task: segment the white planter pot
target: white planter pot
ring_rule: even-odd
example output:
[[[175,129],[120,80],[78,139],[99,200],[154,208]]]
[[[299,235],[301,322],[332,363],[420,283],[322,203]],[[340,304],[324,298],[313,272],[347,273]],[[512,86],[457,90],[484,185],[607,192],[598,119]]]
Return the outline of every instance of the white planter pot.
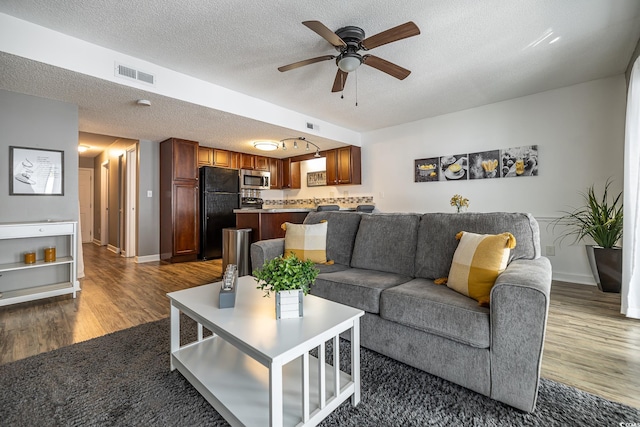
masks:
[[[297,318],[303,316],[303,294],[302,290],[292,290],[288,291],[282,291],[276,292],[276,319]]]

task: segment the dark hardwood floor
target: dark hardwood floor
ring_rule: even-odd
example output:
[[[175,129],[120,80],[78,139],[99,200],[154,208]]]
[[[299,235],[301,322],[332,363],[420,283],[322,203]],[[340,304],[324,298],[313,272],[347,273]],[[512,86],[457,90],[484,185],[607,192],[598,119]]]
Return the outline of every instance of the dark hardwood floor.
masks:
[[[164,264],[157,262],[138,264],[92,244],[83,244],[86,278],[81,280],[81,290],[76,299],[66,296],[3,307],[0,307],[0,364],[6,363],[144,323],[169,317],[169,303],[165,293],[217,281],[221,276],[221,260],[175,264]],[[606,398],[640,408],[640,320],[626,318],[620,314],[620,295],[600,293],[595,287],[558,282],[553,282],[549,316],[542,368],[543,377],[567,384]]]

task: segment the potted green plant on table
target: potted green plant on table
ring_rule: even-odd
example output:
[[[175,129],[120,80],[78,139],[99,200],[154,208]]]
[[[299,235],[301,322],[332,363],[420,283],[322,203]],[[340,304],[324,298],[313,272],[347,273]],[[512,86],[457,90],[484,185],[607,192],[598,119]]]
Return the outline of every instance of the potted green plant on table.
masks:
[[[269,296],[272,291],[276,296],[276,319],[284,318],[303,317],[303,296],[308,294],[311,286],[317,277],[319,271],[310,260],[301,260],[293,253],[286,257],[280,256],[265,262],[262,268],[254,270],[253,275],[258,284],[257,288],[265,291],[265,296]]]
[[[620,292],[622,271],[622,248],[616,245],[623,235],[623,205],[621,192],[611,200],[609,196],[609,189],[611,181],[607,180],[601,197],[597,197],[594,186],[589,187],[586,194],[582,193],[585,204],[571,211],[563,211],[564,215],[553,222],[553,226],[565,226],[564,230],[559,237],[560,241],[568,237],[575,237],[575,243],[588,237],[594,241],[596,245],[586,245],[587,253],[594,277],[600,290],[604,292]]]

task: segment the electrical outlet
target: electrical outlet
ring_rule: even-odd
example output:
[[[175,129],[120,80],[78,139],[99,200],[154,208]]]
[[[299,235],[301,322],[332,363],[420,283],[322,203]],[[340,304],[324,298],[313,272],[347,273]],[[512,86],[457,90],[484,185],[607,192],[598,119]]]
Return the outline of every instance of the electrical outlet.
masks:
[[[555,256],[555,246],[546,246],[546,256]]]
[[[330,198],[334,198],[335,193],[332,191],[329,193],[330,197]]]
[[[147,193],[147,197],[150,198],[152,197],[152,190],[148,190]]]
[[[343,193],[344,197],[348,197],[349,196],[349,192],[345,190]]]
[[[379,195],[381,199],[384,199],[384,192],[380,191],[382,192],[379,192]]]

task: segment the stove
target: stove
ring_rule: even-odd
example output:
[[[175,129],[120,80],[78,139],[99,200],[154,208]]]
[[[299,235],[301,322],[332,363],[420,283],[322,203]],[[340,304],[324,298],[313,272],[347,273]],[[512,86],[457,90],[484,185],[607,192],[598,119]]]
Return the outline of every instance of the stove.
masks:
[[[263,199],[258,197],[242,197],[241,199],[240,208],[243,209],[262,209],[263,205]]]

